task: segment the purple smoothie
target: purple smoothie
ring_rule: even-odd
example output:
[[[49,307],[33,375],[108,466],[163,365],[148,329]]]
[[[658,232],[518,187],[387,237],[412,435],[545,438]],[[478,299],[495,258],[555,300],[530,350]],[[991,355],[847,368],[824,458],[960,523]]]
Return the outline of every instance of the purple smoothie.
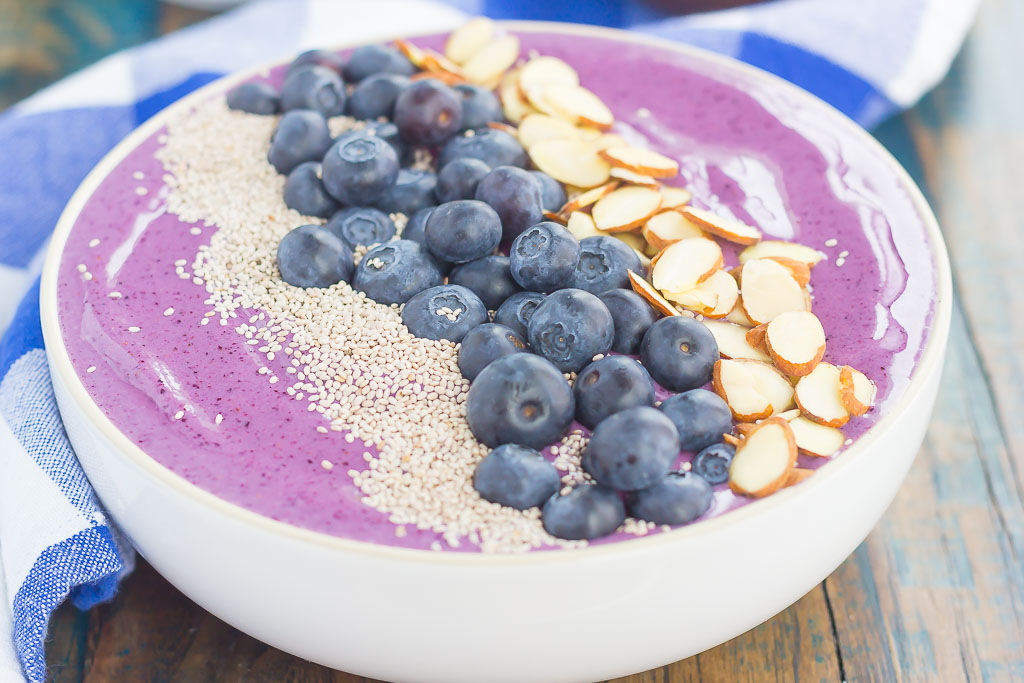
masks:
[[[270,385],[255,370],[269,362],[233,330],[243,320],[197,325],[207,309],[205,289],[173,274],[179,258],[191,264],[200,245],[207,244],[216,227],[183,223],[163,210],[164,169],[153,153],[162,145],[159,132],[129,152],[90,197],[70,233],[60,268],[58,291],[61,329],[71,360],[93,400],[125,435],[167,468],[216,496],[276,520],[349,539],[426,549],[441,536],[410,527],[402,538],[384,514],[366,506],[346,471],[365,469],[362,445],[347,443],[340,432],[317,433],[324,419],[284,393],[287,383]],[[815,310],[828,335],[827,361],[861,369],[878,387],[877,407],[843,428],[850,439],[862,434],[903,394],[929,331],[935,278],[925,225],[890,162],[823,106],[727,64],[608,38],[524,32],[521,49],[560,57],[577,69],[582,83],[602,98],[617,116],[616,131],[681,161],[681,183],[695,192],[694,205],[723,210],[764,229],[766,239],[787,239],[813,246],[829,256],[811,271]],[[708,517],[747,503],[720,485]],[[443,35],[413,41],[424,47],[442,48]],[[799,466],[816,468],[826,460],[801,456]],[[737,250],[723,244],[728,265],[735,264]],[[282,353],[272,370],[284,370],[286,357]],[[78,264],[84,264],[94,278],[84,279]],[[459,550],[477,550],[477,546],[463,542]],[[322,459],[335,463],[330,471],[321,466]],[[283,68],[268,77],[279,83]],[[599,542],[633,537],[619,534]],[[834,265],[845,250],[844,266]]]

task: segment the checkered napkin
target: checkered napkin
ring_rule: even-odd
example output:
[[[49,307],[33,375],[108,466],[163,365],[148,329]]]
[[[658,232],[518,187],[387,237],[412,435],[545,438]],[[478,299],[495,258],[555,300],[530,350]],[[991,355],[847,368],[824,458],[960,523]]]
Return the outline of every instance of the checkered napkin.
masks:
[[[248,4],[236,11],[146,45],[113,56],[41,92],[0,116],[0,330],[7,329],[0,345],[0,481],[0,680],[45,680],[44,644],[49,616],[66,598],[83,609],[113,597],[119,581],[132,569],[134,555],[98,502],[66,438],[55,404],[40,331],[38,274],[44,246],[65,203],[91,167],[124,135],[167,104],[223,74],[315,46],[350,41],[369,41],[389,35],[451,29],[469,13],[496,17],[575,21],[621,26],[707,48],[752,63],[801,85],[868,127],[911,105],[944,75],[972,19],[978,0],[778,0],[745,8],[681,17],[664,16],[650,5],[626,0],[450,0],[444,3],[421,0],[270,0]]]

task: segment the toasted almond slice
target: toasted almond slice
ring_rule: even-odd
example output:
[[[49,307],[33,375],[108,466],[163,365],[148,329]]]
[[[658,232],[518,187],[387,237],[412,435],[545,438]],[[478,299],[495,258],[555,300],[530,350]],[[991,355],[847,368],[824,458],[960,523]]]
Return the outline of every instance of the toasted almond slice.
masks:
[[[692,198],[692,194],[687,190],[683,188],[668,186],[663,186],[661,189],[663,196],[663,200],[662,209],[677,209],[684,206],[689,203]]]
[[[494,38],[497,28],[491,19],[484,17],[476,17],[469,20],[451,33],[446,43],[445,50],[445,55],[454,62],[461,65],[469,61],[473,56],[479,52]]]
[[[741,438],[744,438],[752,432],[757,427],[757,423],[749,422],[740,422],[735,424],[734,428]]]
[[[618,146],[602,149],[600,153],[608,162],[615,166],[627,169],[636,173],[647,175],[657,178],[672,177],[678,174],[679,168],[678,162],[654,151],[642,148],[630,146]]]
[[[788,420],[795,437],[798,449],[807,455],[817,457],[829,457],[835,454],[843,445],[845,441],[845,436],[839,429],[816,423],[805,417],[801,416]]]
[[[637,254],[642,266],[646,269],[650,267],[650,258],[644,253],[643,249],[646,245],[641,235],[635,232],[615,232],[606,234],[625,243]]]
[[[659,251],[674,243],[685,239],[697,237],[705,237],[704,232],[677,211],[669,210],[662,210],[647,221],[642,228],[642,235],[652,247]],[[612,168],[613,175],[617,169]]]
[[[808,310],[808,303],[805,296],[805,292],[785,267],[774,261],[766,259],[753,259],[742,266],[741,279],[742,302],[746,315],[756,324],[767,323],[783,312]]]
[[[740,301],[740,305],[737,305],[724,319],[728,321],[746,328],[751,328],[755,326],[746,314],[742,306],[742,295],[741,293]]]
[[[581,211],[573,211],[569,215],[566,225],[567,229],[579,240],[603,234],[596,227],[591,216]]]
[[[659,291],[684,292],[696,288],[698,284],[709,277],[722,266],[723,258],[722,251],[717,243],[707,238],[689,238],[674,243],[663,250],[652,261],[652,282]]]
[[[658,292],[649,282],[633,271],[628,271],[628,275],[633,290],[646,300],[653,308],[663,315],[668,316],[673,316],[680,315],[680,312]]]
[[[589,125],[603,130],[609,128],[614,122],[614,117],[610,109],[592,92],[578,85],[545,85],[538,88],[530,88],[527,92],[528,99],[533,103],[536,96],[543,106],[533,105],[544,111],[550,111],[576,125]],[[540,95],[535,94],[538,90]]]
[[[725,270],[718,270],[702,282],[695,288],[686,292],[678,292],[664,291],[663,295],[670,300],[675,302],[690,310],[712,319],[724,317],[736,305],[738,298],[738,288],[735,280]]]
[[[416,81],[430,79],[439,81],[447,85],[452,86],[465,83],[466,79],[458,75],[442,71],[438,72],[420,71],[409,77],[411,81]]]
[[[757,426],[745,437],[736,451],[730,464],[729,479],[730,489],[736,493],[753,497],[765,497],[785,485],[796,462],[797,450],[792,431],[786,421],[778,418],[769,418]]]
[[[609,177],[610,166],[602,159],[597,154],[587,142],[578,138],[563,138],[536,143],[529,149],[529,156],[537,168],[561,182],[588,188],[594,187],[606,182]]]
[[[493,129],[500,130],[516,138],[519,130],[515,127],[500,121],[491,121],[487,123],[487,127]]]
[[[462,76],[461,70],[458,64],[456,64],[442,55],[432,50],[427,49],[423,51],[423,68],[433,73],[447,73]]]
[[[745,339],[752,347],[759,349],[766,349],[765,338],[767,328],[767,324],[761,324],[750,329],[746,332]]]
[[[842,427],[850,418],[849,412],[842,402],[841,395],[840,369],[832,364],[821,362],[807,375],[801,378],[796,385],[795,400],[805,416],[817,423],[832,427]]]
[[[509,71],[502,77],[498,92],[505,117],[514,124],[518,124],[528,115],[537,111],[520,95],[518,85],[519,69],[514,69]]]
[[[656,248],[651,244],[645,240],[645,246],[643,252],[650,258],[652,258],[658,254],[661,250]]]
[[[746,224],[740,221],[719,216],[709,211],[690,206],[685,206],[679,209],[681,213],[706,231],[734,243],[748,245],[757,243],[762,237],[761,231],[757,228]]]
[[[397,49],[418,68],[425,68],[424,64],[426,55],[425,51],[408,41],[403,39],[395,39],[394,44]]]
[[[795,408],[775,414],[775,416],[781,417],[787,420],[787,421],[791,421],[802,415],[802,414],[799,408]]]
[[[824,330],[817,316],[808,311],[788,311],[777,316],[766,326],[765,345],[777,367],[784,373],[792,377],[801,377],[810,373],[821,360],[825,351],[826,339]]]
[[[758,243],[743,250],[739,256],[740,263],[744,264],[750,260],[778,256],[789,258],[804,263],[810,268],[824,258],[824,254],[808,246],[792,242],[773,240],[767,240]]]
[[[567,226],[568,222],[567,218],[561,214],[553,212],[547,210],[543,210],[542,215],[544,219],[558,223],[564,226]]]
[[[568,64],[559,58],[548,56],[538,56],[528,61],[522,68],[519,83],[521,93],[525,94],[529,89],[549,85],[558,85],[579,86],[579,77],[576,71]]]
[[[662,200],[661,193],[655,189],[633,186],[619,188],[603,197],[594,204],[592,215],[598,229],[613,232],[632,230],[642,225],[657,212]]]
[[[745,338],[746,328],[721,320],[706,319],[703,323],[715,337],[720,355],[724,358],[731,359],[747,359],[770,362],[770,357],[762,351],[750,345]]]
[[[652,188],[656,188],[660,187],[659,181],[651,176],[639,174],[624,168],[613,166],[610,171],[611,177],[622,180],[629,184]]]
[[[843,366],[840,370],[841,398],[843,405],[853,416],[860,416],[867,412],[873,404],[876,392],[876,388],[872,381],[859,371],[849,366]]]
[[[723,436],[723,441],[728,444],[734,447],[738,447],[742,442],[742,438],[731,434],[725,433]]]
[[[579,137],[579,131],[575,126],[562,119],[544,114],[530,114],[523,118],[519,124],[518,131],[518,140],[523,147],[528,150],[535,144],[546,140]]]
[[[788,487],[799,483],[811,476],[816,471],[812,469],[794,467],[789,473],[785,482],[784,482],[783,487]]]
[[[513,35],[506,35],[487,43],[462,64],[462,74],[468,81],[478,84],[486,84],[501,77],[504,72],[514,64],[519,55],[519,39]]]
[[[714,389],[729,405],[738,421],[753,421],[789,409],[793,403],[793,387],[782,374],[770,364],[754,360],[738,359],[725,359],[717,362],[714,369],[713,384]]]
[[[603,133],[593,141],[595,150],[599,151],[611,147],[628,146],[628,143],[625,139],[618,135],[613,133]]]
[[[767,259],[772,260],[787,268],[793,277],[801,287],[805,287],[809,284],[810,278],[810,268],[807,264],[788,257],[778,256],[768,256]]]
[[[613,191],[620,185],[619,181],[611,181],[597,187],[579,193],[572,197],[559,209],[559,213],[567,215],[580,210],[595,203],[599,200]]]

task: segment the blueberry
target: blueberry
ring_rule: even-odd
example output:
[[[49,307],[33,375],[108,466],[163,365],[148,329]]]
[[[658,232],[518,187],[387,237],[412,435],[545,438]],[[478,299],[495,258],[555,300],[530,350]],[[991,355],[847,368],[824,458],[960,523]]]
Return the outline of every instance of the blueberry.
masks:
[[[487,321],[487,311],[484,305],[472,291],[459,285],[448,284],[433,287],[420,292],[409,299],[402,310],[402,320],[412,334],[418,337],[437,340],[445,339],[455,342],[460,342],[469,330]]]
[[[731,410],[725,401],[715,393],[704,389],[692,389],[665,399],[658,408],[676,425],[679,432],[682,449],[695,452],[722,441],[724,433],[730,433],[733,426]]]
[[[464,286],[475,292],[485,304],[488,310],[496,310],[502,303],[520,289],[511,276],[508,257],[501,255],[489,255],[477,260],[458,265],[449,273],[449,282]]]
[[[512,166],[500,166],[491,170],[478,184],[475,198],[485,202],[495,209],[501,219],[504,241],[512,241],[529,227],[542,221],[542,213],[539,188],[536,182],[528,172]]]
[[[657,321],[646,331],[640,346],[640,359],[658,384],[671,391],[682,392],[700,387],[711,380],[714,364],[719,358],[717,343],[708,329],[700,322],[688,317],[672,316]]]
[[[329,149],[323,159],[323,182],[329,193],[343,203],[350,205],[368,205],[380,199],[395,183],[399,169],[398,157],[393,147],[377,136],[364,132],[355,132],[341,137]]]
[[[402,140],[397,127],[392,121],[367,121],[366,126],[362,129],[365,133],[372,134],[388,143],[395,151],[401,163],[405,164],[409,163],[412,154],[408,145]]]
[[[263,115],[272,115],[281,112],[281,102],[279,92],[267,83],[257,82],[247,82],[236,87],[227,93],[226,100],[227,104],[230,109],[242,111],[249,113]]]
[[[550,176],[540,171],[533,170],[529,172],[533,178],[537,181],[541,195],[541,204],[543,209],[552,212],[557,212],[567,201],[565,190],[562,184]]]
[[[498,99],[493,92],[480,86],[469,84],[458,84],[452,87],[462,99],[462,122],[460,128],[462,130],[486,127],[490,121],[500,121],[504,119],[502,107]]]
[[[366,294],[370,299],[385,305],[405,303],[414,295],[424,290],[440,285],[443,281],[443,276],[432,256],[418,243],[407,240],[394,240],[379,245],[369,250],[356,267],[352,283],[354,288]]]
[[[486,127],[474,129],[451,138],[442,148],[438,157],[438,167],[442,167],[458,158],[473,158],[482,161],[492,168],[503,166],[526,167],[528,160],[526,152],[516,138],[505,131]]]
[[[497,213],[485,203],[474,200],[457,200],[437,206],[427,220],[425,228],[425,240],[428,247],[437,257],[452,263],[464,263],[478,259],[492,253],[499,243],[501,236],[501,225]]]
[[[573,280],[572,286],[583,289],[595,294],[600,294],[610,289],[631,287],[627,272],[631,270],[642,275],[642,266],[636,253],[622,241],[610,236],[601,235],[584,238],[581,242],[581,254]]]
[[[338,207],[336,200],[327,193],[321,180],[321,163],[310,161],[296,166],[287,176],[284,191],[284,198],[286,205],[304,215],[325,218],[331,215]]]
[[[295,110],[284,113],[271,137],[268,155],[268,160],[279,173],[287,174],[301,163],[308,161],[320,161],[331,144],[331,137],[326,120],[320,113],[310,110]]]
[[[310,65],[297,68],[289,72],[282,86],[281,95],[281,105],[283,110],[306,109],[314,110],[326,117],[341,115],[345,110],[346,93],[344,84],[337,73],[325,67]]]
[[[652,407],[640,406],[615,413],[600,422],[594,430],[582,459],[583,468],[599,483],[621,491],[634,491],[652,486],[667,475],[674,465],[679,449],[678,433],[673,423],[663,414]]]
[[[469,331],[462,341],[458,356],[458,362],[460,370],[465,378],[471,381],[488,365],[499,358],[526,350],[526,343],[522,338],[510,329],[500,324],[485,323]]]
[[[398,173],[395,183],[376,204],[387,213],[401,213],[409,216],[421,209],[433,206],[437,203],[435,190],[437,183],[437,177],[433,172],[421,169],[401,168]]]
[[[649,488],[627,494],[627,503],[630,515],[635,518],[661,525],[677,525],[690,523],[702,515],[710,506],[713,494],[710,484],[701,477],[691,473],[672,473]]]
[[[573,276],[580,254],[579,242],[565,227],[550,221],[544,221],[526,229],[513,242],[509,251],[511,273],[516,282],[525,289],[543,292],[551,292],[566,286]]]
[[[621,411],[638,406],[652,406],[655,398],[654,385],[648,372],[639,362],[627,356],[618,355],[605,357],[586,366],[578,375],[574,385],[574,394],[576,401],[576,420],[592,430],[606,418]]]
[[[414,145],[433,146],[441,144],[455,133],[459,128],[462,116],[461,99],[452,88],[438,81],[428,79],[415,82],[401,92],[395,103],[394,120],[404,140]]]
[[[490,169],[484,162],[474,159],[467,158],[454,160],[442,167],[438,175],[437,190],[438,201],[442,203],[462,199],[474,199],[478,183],[489,173]]]
[[[608,353],[613,337],[613,325],[611,316],[604,304],[594,295],[582,290],[569,288],[558,291],[547,296],[534,312],[529,324],[528,339],[532,350],[551,361],[563,372],[577,372],[590,362],[595,355]]]
[[[494,321],[510,328],[524,339],[528,338],[528,326],[533,314],[537,307],[544,299],[546,295],[538,292],[524,291],[510,295],[496,310]]]
[[[288,68],[288,72],[304,66],[314,65],[328,68],[335,72],[340,74],[344,65],[344,59],[337,53],[325,50],[317,49],[313,49],[302,53],[295,58]]]
[[[436,207],[431,207],[420,209],[410,216],[402,231],[401,238],[417,242],[425,245],[425,228],[426,222],[430,215]]]
[[[641,296],[631,289],[617,289],[604,291],[598,295],[608,308],[613,320],[615,333],[612,348],[616,353],[633,355],[637,353],[643,335],[658,317],[655,311]]]
[[[546,531],[553,536],[568,540],[589,540],[608,535],[616,531],[625,519],[625,508],[619,496],[612,490],[600,485],[583,484],[575,486],[567,495],[555,495],[548,499],[542,510],[542,522]]]
[[[509,443],[541,449],[565,435],[573,419],[574,401],[571,389],[563,376],[551,363],[536,355],[525,353],[515,353],[496,360],[483,369],[472,383],[467,398],[467,418],[471,431],[480,442],[492,447]]]
[[[416,72],[415,66],[405,57],[395,49],[379,45],[366,45],[354,49],[342,70],[346,81],[356,83],[369,76],[380,73],[389,73],[410,76]]]
[[[729,480],[729,469],[736,449],[726,443],[715,443],[703,449],[697,454],[692,462],[692,471],[703,478],[711,485],[723,484]]]
[[[348,105],[348,113],[358,119],[376,119],[380,117],[391,118],[393,114],[396,100],[401,92],[410,85],[410,80],[405,76],[397,74],[382,73],[373,75],[365,79],[354,88],[349,98]]]
[[[347,245],[322,226],[316,225],[303,225],[292,230],[281,239],[277,251],[277,264],[283,280],[291,285],[305,288],[312,287],[325,288],[342,281],[349,281],[353,271],[353,254]]]
[[[324,226],[344,241],[352,248],[359,246],[368,246],[385,242],[391,239],[397,233],[394,224],[390,217],[378,209],[370,207],[349,207],[336,212]]]
[[[561,484],[559,471],[536,450],[513,444],[504,444],[494,449],[477,465],[473,480],[474,487],[481,497],[488,501],[521,510],[538,507],[559,490]]]

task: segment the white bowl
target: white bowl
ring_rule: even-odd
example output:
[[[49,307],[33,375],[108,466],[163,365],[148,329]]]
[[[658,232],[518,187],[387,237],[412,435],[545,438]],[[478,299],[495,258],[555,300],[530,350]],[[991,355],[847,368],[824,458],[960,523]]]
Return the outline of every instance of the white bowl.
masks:
[[[931,331],[904,396],[846,451],[805,482],[717,518],[649,537],[572,551],[541,552],[518,556],[433,552],[381,546],[329,536],[274,521],[217,498],[158,464],[119,431],[93,402],[71,364],[60,333],[56,302],[57,267],[70,229],[89,195],[126,152],[164,123],[163,113],[143,125],[107,156],[81,185],[57,226],[42,281],[42,322],[54,387],[67,432],[105,507],[145,558],[176,587],[218,617],[261,640],[303,658],[362,675],[391,680],[447,681],[569,681],[610,678],[655,667],[693,655],[738,635],[789,606],[833,571],[861,542],[889,505],[920,446],[935,400],[950,323],[952,295],[948,259],[936,221],[912,180],[873,138],[833,110],[834,124],[849,129],[869,150],[888,159],[926,226],[934,260],[936,289]],[[611,30],[518,22],[509,25],[517,31],[569,31],[657,45],[771,82],[775,90],[827,107],[788,83],[740,63],[673,43]],[[190,102],[239,79],[222,80],[185,99]]]

